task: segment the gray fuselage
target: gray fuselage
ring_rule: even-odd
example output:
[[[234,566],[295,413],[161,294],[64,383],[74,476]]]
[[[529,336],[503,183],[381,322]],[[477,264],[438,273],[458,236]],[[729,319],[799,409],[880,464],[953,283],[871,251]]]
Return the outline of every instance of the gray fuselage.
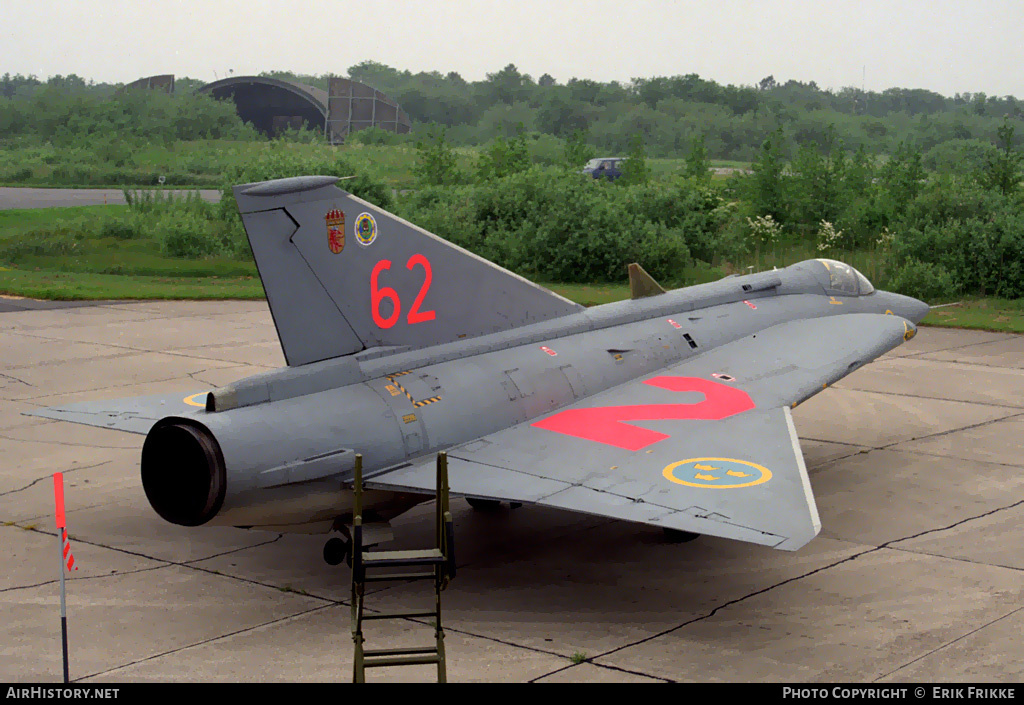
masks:
[[[536,418],[568,404],[781,323],[847,313],[891,313],[917,323],[929,308],[915,299],[883,291],[858,296],[829,289],[829,275],[818,260],[810,260],[779,270],[725,279],[649,297],[606,304],[538,324],[418,350],[372,348],[356,354],[254,376],[210,393],[206,410],[160,420],[149,434],[143,453],[143,481],[154,508],[168,520],[185,525],[220,524],[312,531],[340,528],[351,516],[349,483],[356,453],[362,454],[366,478],[409,461]],[[428,497],[379,491],[368,496],[368,514],[385,521]],[[185,468],[181,484],[146,479],[165,475],[170,467]],[[721,370],[735,376],[743,370]]]

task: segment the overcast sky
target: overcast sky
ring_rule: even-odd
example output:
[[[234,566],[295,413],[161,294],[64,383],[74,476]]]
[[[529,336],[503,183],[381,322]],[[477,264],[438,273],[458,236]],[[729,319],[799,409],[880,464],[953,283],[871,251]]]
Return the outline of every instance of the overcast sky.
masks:
[[[1024,3],[1020,0],[629,0],[247,0],[0,0],[0,72],[47,76],[73,73],[96,81],[125,82],[162,72],[205,80],[272,70],[344,74],[349,66],[368,59],[410,71],[457,71],[468,80],[478,80],[510,63],[536,78],[550,72],[561,84],[573,77],[604,81],[692,73],[724,83],[753,85],[771,73],[778,80],[815,81],[822,89],[865,85],[870,91],[898,87],[928,88],[946,95],[967,91],[1024,97]]]

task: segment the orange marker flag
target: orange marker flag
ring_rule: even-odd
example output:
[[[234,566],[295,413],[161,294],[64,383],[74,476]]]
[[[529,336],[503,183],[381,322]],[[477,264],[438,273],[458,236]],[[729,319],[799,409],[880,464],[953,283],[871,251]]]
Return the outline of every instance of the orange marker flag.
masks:
[[[62,473],[54,473],[54,486],[56,514],[56,526],[61,532],[62,555],[68,570],[77,570],[67,534],[63,484],[63,477]]]
[[[67,536],[63,484],[63,474],[59,472],[54,474],[55,515],[61,549],[60,582],[60,607],[62,642],[64,682],[69,683],[69,664],[67,630],[65,582],[65,565],[69,571],[73,569],[77,570]]]
[[[54,474],[54,487],[56,511],[56,527],[59,529],[64,529],[66,525],[65,516],[64,493],[63,486],[63,474],[58,472]]]

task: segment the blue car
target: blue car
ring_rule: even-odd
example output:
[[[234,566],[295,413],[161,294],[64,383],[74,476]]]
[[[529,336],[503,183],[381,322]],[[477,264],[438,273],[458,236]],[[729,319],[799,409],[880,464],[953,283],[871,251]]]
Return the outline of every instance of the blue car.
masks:
[[[622,165],[626,158],[609,157],[592,159],[583,168],[582,173],[591,175],[594,179],[606,178],[611,182],[623,175],[622,169]]]

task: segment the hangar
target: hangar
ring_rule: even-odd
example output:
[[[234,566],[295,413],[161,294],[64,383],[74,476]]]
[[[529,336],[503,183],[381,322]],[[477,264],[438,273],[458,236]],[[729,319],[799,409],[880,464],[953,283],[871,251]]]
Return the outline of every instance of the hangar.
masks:
[[[322,130],[331,144],[342,144],[348,135],[358,130],[373,127],[400,134],[411,132],[411,122],[407,113],[390,97],[368,85],[340,77],[331,77],[327,90],[310,85],[263,76],[233,76],[201,86],[196,92],[211,94],[215,99],[232,99],[241,118],[265,134],[272,136],[285,129],[305,127]],[[174,76],[160,76],[140,79],[128,85],[133,88],[147,88],[173,91]]]
[[[233,100],[242,119],[253,124],[261,132],[271,135],[292,127],[297,128],[305,125],[313,129],[323,129],[329,142],[333,144],[343,143],[348,134],[371,126],[402,134],[410,132],[411,123],[407,114],[391,98],[367,85],[344,78],[335,77],[330,80],[328,92],[313,86],[260,76],[241,76],[222,79],[201,87],[198,92],[212,94],[215,98]]]

